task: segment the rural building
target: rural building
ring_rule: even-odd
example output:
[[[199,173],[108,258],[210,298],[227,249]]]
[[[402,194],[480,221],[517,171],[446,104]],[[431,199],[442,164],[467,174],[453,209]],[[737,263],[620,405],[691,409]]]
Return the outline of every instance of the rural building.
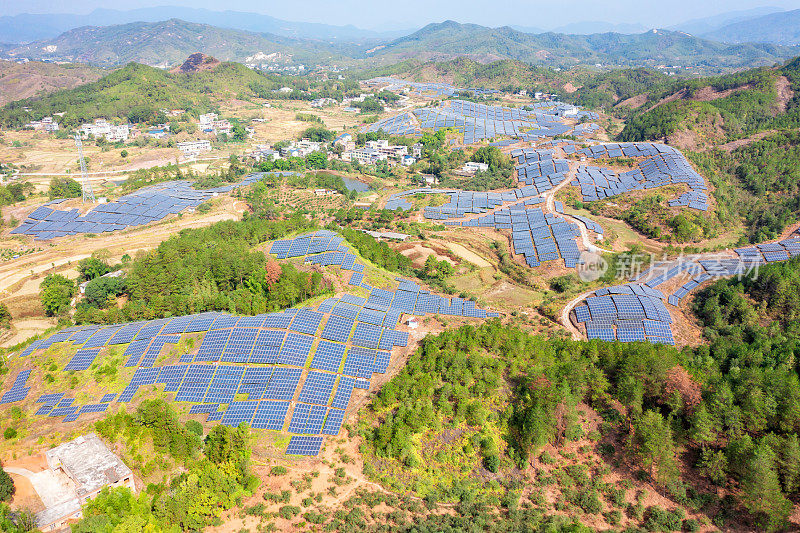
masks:
[[[33,129],[37,131],[41,131],[52,132],[58,131],[59,125],[54,121],[52,117],[45,117],[39,121],[32,121],[24,125],[24,127]]]
[[[81,506],[94,497],[105,487],[126,487],[135,492],[135,486],[132,472],[102,441],[95,433],[89,433],[45,452],[45,457],[51,474],[59,478],[66,478],[63,486],[68,488],[65,492],[63,501],[49,505],[45,510],[36,514],[37,527],[44,532],[49,532],[66,530],[70,521],[80,519],[82,515]]]
[[[319,98],[311,101],[310,106],[314,108],[322,108],[328,106],[333,105],[337,103],[335,99],[329,98]]]
[[[457,173],[463,175],[473,175],[477,172],[481,171],[484,172],[488,170],[488,164],[475,162],[466,162],[463,166]]]
[[[199,155],[200,153],[212,151],[210,141],[206,140],[197,140],[195,141],[178,142],[176,146],[181,150],[186,157],[193,157]]]
[[[355,149],[355,143],[351,134],[347,133],[342,133],[334,139],[333,145],[339,145],[343,147],[345,151],[351,151]]]

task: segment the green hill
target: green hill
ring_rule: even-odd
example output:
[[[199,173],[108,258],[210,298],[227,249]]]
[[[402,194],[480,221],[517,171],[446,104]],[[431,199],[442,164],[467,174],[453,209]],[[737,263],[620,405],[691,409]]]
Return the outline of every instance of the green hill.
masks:
[[[354,45],[332,45],[322,42],[223,28],[173,19],[154,23],[136,22],[127,24],[97,27],[87,26],[68,31],[53,39],[37,42],[14,48],[8,52],[12,56],[34,59],[54,59],[111,66],[125,64],[132,61],[149,65],[172,66],[181,62],[190,54],[200,52],[217,57],[225,61],[242,61],[262,53],[265,61],[280,64],[317,64],[323,62],[327,64],[345,61],[360,51]]]
[[[761,68],[717,77],[680,80],[664,85],[659,85],[641,96],[647,100],[629,119],[620,136],[620,140],[633,141],[664,139],[682,132],[695,133],[715,129],[715,138],[704,140],[719,143],[729,142],[768,129],[795,127],[800,123],[800,57],[779,68]]]
[[[219,63],[215,68],[189,74],[173,73],[133,62],[95,81],[72,89],[59,91],[41,98],[31,98],[10,103],[0,110],[0,124],[7,127],[19,127],[30,119],[62,112],[66,114],[58,121],[68,128],[99,117],[126,119],[132,122],[146,122],[158,119],[158,109],[183,109],[196,112],[202,112],[212,109],[211,95],[230,95],[247,94],[252,95],[280,87],[282,83],[237,63]],[[23,108],[30,108],[30,114]]]
[[[393,41],[372,51],[368,56],[388,62],[411,58],[426,60],[444,60],[459,56],[467,56],[483,62],[504,58],[522,61],[533,64],[569,67],[579,64],[599,63],[620,66],[642,66],[679,65],[716,73],[729,69],[771,64],[797,54],[797,49],[765,44],[729,45],[706,40],[683,33],[664,30],[653,30],[642,34],[626,35],[611,33],[587,35],[569,35],[553,33],[535,34],[523,33],[508,27],[493,28],[447,21],[439,24],[431,24],[412,34]]]

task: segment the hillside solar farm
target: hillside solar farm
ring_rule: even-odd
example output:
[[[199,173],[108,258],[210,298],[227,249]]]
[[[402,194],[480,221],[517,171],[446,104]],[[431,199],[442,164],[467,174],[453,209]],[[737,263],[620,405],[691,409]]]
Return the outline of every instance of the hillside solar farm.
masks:
[[[559,533],[596,531],[775,532],[800,530],[800,385],[799,356],[800,177],[800,57],[788,40],[735,40],[741,20],[753,22],[746,35],[765,32],[761,14],[739,11],[649,31],[621,23],[584,35],[595,22],[543,27],[575,11],[538,5],[535,28],[441,22],[411,32],[283,21],[255,13],[174,7],[105,10],[79,15],[0,14],[0,35],[26,40],[0,45],[0,443],[0,532],[259,532],[280,531],[395,533],[438,531]],[[756,8],[793,21],[793,11]],[[603,3],[579,9],[614,11]],[[405,23],[394,6],[393,25]]]

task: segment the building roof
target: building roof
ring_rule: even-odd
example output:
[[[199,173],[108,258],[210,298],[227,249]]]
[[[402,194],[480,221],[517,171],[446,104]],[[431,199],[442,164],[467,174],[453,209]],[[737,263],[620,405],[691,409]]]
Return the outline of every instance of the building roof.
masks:
[[[76,484],[76,493],[80,497],[93,493],[106,485],[114,483],[131,475],[131,471],[100,439],[96,434],[91,433],[75,439],[45,452],[48,463],[52,468],[61,467],[64,471]]]
[[[79,512],[81,508],[80,502],[78,498],[71,498],[36,513],[35,518],[37,527],[42,528],[53,523],[72,516]]]

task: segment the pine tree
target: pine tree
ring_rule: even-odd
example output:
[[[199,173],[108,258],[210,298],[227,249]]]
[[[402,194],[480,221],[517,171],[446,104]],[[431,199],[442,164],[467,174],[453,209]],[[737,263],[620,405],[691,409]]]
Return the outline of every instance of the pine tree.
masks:
[[[713,419],[706,408],[705,404],[701,403],[700,407],[697,409],[692,418],[692,424],[691,435],[692,439],[704,445],[717,439]]]
[[[775,458],[774,454],[768,445],[762,442],[756,448],[748,465],[742,485],[743,491],[742,499],[745,506],[755,517],[760,527],[773,531],[780,529],[784,526],[792,508],[792,504],[783,494],[775,467]]]
[[[781,456],[781,471],[784,489],[789,494],[794,494],[800,487],[800,443],[796,434],[791,434],[786,439]]]

